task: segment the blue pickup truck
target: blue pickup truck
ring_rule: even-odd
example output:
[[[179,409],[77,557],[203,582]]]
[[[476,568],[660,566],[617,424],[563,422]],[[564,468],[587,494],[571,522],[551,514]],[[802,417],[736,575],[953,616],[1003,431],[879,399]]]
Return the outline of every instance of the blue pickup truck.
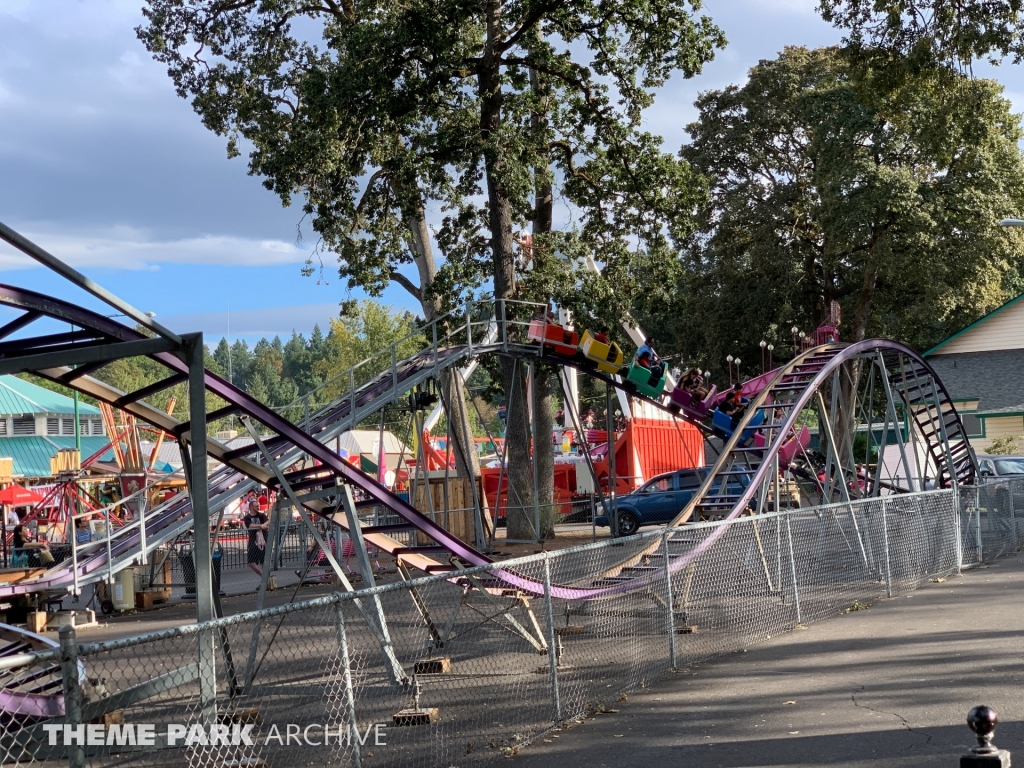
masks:
[[[617,498],[618,520],[618,536],[634,535],[641,526],[668,523],[682,511],[706,479],[709,468],[680,470],[656,476],[634,491]],[[743,475],[732,475],[727,487],[730,494],[741,492],[750,480]],[[608,527],[610,523],[607,511],[595,519],[596,526]],[[713,494],[717,492],[717,484],[710,489]]]

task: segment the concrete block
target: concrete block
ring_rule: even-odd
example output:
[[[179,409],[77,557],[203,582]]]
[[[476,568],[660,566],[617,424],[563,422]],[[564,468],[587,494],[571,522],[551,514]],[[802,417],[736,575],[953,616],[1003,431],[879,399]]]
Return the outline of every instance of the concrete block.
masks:
[[[425,725],[440,721],[438,708],[428,708],[422,709],[407,708],[401,710],[393,715],[393,722],[394,726],[399,727]]]
[[[414,674],[444,674],[451,671],[451,661],[449,657],[439,657],[418,662],[414,664]]]

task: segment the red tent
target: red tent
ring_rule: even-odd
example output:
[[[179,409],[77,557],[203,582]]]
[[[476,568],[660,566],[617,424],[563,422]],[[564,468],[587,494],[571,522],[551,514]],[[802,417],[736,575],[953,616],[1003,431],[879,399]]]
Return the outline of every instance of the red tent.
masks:
[[[12,506],[25,506],[35,504],[43,500],[44,497],[33,491],[16,484],[14,484],[0,492],[0,504],[6,504]]]

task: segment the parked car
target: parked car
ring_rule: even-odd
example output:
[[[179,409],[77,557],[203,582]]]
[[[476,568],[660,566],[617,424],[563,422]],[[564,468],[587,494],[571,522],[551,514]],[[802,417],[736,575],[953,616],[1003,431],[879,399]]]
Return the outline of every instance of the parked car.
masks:
[[[980,500],[982,506],[986,506],[990,503],[995,503],[999,507],[1006,507],[1008,499],[1012,498],[1014,510],[1024,510],[1024,456],[986,455],[977,455],[977,459],[980,472],[980,481],[985,485],[981,493],[985,495]],[[992,498],[991,502],[986,501],[987,498]]]
[[[706,478],[710,468],[680,470],[656,476],[634,491],[617,498],[618,520],[618,536],[634,535],[641,526],[669,523],[688,504]],[[727,487],[729,493],[740,493],[750,480],[746,475],[731,475]],[[596,526],[610,527],[610,516],[607,510],[608,500],[605,501],[605,513],[595,519]],[[718,493],[718,483],[711,487],[712,493]]]
[[[982,477],[1024,477],[1024,456],[984,455],[978,455],[977,458],[980,471]]]

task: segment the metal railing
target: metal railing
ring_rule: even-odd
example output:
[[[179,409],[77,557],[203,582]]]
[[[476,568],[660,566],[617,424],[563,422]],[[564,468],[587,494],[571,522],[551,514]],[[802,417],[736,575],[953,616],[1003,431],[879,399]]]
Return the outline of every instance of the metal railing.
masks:
[[[64,670],[86,670],[63,678],[49,719],[20,715],[12,697],[0,729],[3,765],[27,765],[53,759],[84,765],[266,764],[277,765],[433,766],[484,763],[513,753],[556,726],[611,708],[620,696],[662,678],[674,668],[692,666],[798,627],[911,591],[922,584],[1016,549],[1019,543],[1015,497],[1024,515],[1024,482],[899,495],[653,531],[351,593],[341,593],[212,622],[106,642],[80,643],[66,630],[61,655]],[[642,588],[580,603],[560,599],[552,585],[613,584],[639,578]],[[14,682],[54,665],[53,651],[0,663]],[[96,744],[63,744],[63,727],[98,723]],[[502,573],[513,572],[544,585],[542,595],[501,588]],[[151,726],[152,744],[117,744]],[[386,650],[402,664],[405,681],[389,675]],[[209,741],[209,727],[227,726],[226,743]],[[59,738],[51,745],[43,725],[59,725]]]

